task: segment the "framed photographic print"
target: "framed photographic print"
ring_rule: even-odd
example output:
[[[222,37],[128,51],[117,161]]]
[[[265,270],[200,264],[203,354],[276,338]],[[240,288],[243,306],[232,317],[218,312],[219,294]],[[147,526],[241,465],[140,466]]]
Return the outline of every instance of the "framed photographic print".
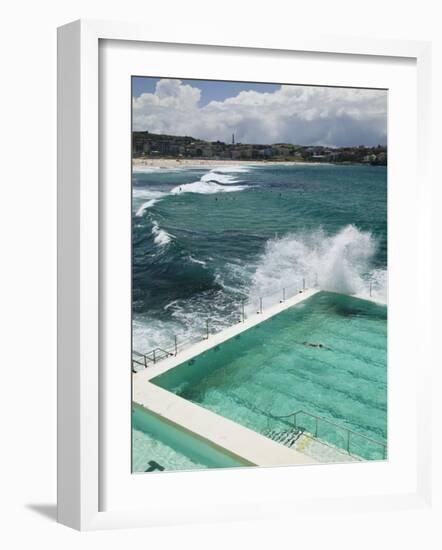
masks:
[[[76,22],[59,29],[59,521],[80,529],[276,516],[322,507],[421,506],[429,495],[427,381],[421,359],[429,331],[422,313],[428,305],[430,286],[429,256],[424,254],[430,194],[426,177],[428,44],[344,39],[275,41],[270,48],[259,41],[205,44],[190,43],[187,37],[158,36],[140,26],[94,22]],[[417,364],[421,374],[416,385]]]

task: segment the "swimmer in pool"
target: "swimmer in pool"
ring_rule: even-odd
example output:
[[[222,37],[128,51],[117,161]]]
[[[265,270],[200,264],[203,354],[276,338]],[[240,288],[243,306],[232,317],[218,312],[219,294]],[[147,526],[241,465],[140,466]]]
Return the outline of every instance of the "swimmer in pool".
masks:
[[[326,349],[330,350],[332,349],[326,346],[321,343],[309,342],[305,341],[304,343],[303,341],[303,345],[310,347]]]

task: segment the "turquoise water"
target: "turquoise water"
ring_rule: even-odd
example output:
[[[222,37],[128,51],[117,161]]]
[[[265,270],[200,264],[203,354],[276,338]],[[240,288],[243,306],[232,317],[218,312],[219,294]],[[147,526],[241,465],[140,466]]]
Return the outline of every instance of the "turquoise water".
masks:
[[[275,416],[282,416],[301,409],[385,444],[387,440],[387,307],[364,300],[329,292],[321,292],[307,300],[248,330],[236,337],[155,378],[152,382],[180,396],[263,434],[275,426]],[[383,459],[383,449],[357,436],[352,436],[352,449],[353,454],[369,459]],[[318,437],[331,444],[345,449],[346,439],[344,432],[324,423],[320,423]],[[298,422],[307,432],[314,433],[314,422],[306,415],[301,415]],[[305,342],[323,344],[322,348],[305,346]]]
[[[233,166],[138,170],[133,175],[133,348],[144,353],[155,347],[170,347],[175,334],[181,339],[203,335],[207,318],[214,332],[237,322],[241,300],[267,294],[299,282],[303,278],[317,278],[320,287],[327,290],[368,296],[370,283],[374,297],[384,301],[386,297],[387,230],[387,172],[385,167],[366,166],[261,164],[252,166]]]
[[[133,472],[160,471],[170,471],[243,466],[247,464],[189,433],[149,412],[134,403],[132,415],[133,426],[132,435],[132,466]]]

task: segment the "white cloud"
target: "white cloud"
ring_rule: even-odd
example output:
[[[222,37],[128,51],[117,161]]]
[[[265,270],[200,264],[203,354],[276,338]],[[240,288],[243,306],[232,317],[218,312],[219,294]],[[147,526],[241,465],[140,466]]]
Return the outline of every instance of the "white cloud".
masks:
[[[147,130],[154,133],[167,133],[175,135],[186,135],[209,140],[229,141],[233,131],[238,141],[245,143],[263,143],[286,142],[305,144],[319,144],[336,146],[386,143],[387,125],[387,91],[320,87],[283,85],[276,92],[262,93],[255,91],[243,91],[234,97],[200,106],[201,90],[174,79],[163,79],[158,82],[154,93],[144,93],[133,100],[133,121],[135,130]]]

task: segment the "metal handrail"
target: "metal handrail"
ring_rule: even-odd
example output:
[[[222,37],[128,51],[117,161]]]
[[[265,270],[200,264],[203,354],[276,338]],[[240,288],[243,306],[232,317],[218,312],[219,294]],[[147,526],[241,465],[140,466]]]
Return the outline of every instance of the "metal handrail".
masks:
[[[134,371],[134,364],[142,366],[146,368],[151,364],[156,364],[157,362],[172,356],[176,356],[180,350],[185,346],[205,339],[209,339],[211,333],[209,319],[206,319],[204,333],[199,337],[194,337],[178,342],[178,337],[174,335],[174,345],[165,349],[157,347],[145,353],[141,353],[133,349],[133,354],[140,358],[139,360],[132,358],[132,366]],[[246,300],[247,299],[241,299],[239,309],[239,322],[245,322],[251,312],[246,312],[246,306],[251,306],[256,307],[256,314],[262,314],[267,308],[263,305],[264,300],[274,296],[280,295],[279,303],[285,302],[288,298],[287,291],[294,291],[292,295],[305,291],[308,287],[308,281],[305,277],[297,283],[292,285],[288,285],[271,293]],[[316,282],[313,286],[317,286],[317,275]],[[276,304],[272,304],[270,307]]]
[[[386,457],[387,445],[344,426],[335,423],[327,419],[301,409],[297,411],[286,415],[279,416],[271,415],[273,419],[281,420],[293,417],[294,423],[294,427],[298,429],[297,416],[301,414],[315,419],[315,432],[314,437],[318,437],[319,422],[321,421],[346,432],[347,434],[346,450],[350,455],[350,441],[351,443],[350,433],[383,448],[383,456]]]

